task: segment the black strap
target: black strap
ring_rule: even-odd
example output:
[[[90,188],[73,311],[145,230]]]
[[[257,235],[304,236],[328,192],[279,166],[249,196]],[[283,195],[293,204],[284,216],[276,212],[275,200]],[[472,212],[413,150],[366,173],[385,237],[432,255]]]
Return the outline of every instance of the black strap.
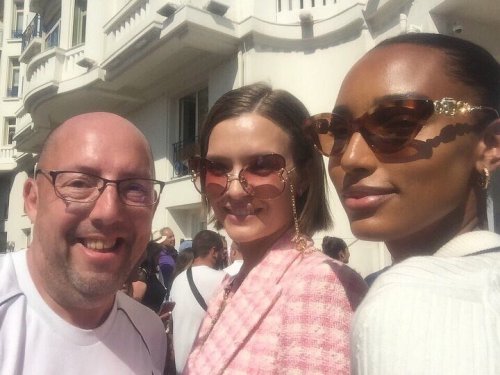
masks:
[[[198,290],[194,282],[192,274],[192,269],[193,268],[189,267],[186,272],[189,285],[194,296],[199,304],[203,309],[205,311],[207,311],[207,304]]]

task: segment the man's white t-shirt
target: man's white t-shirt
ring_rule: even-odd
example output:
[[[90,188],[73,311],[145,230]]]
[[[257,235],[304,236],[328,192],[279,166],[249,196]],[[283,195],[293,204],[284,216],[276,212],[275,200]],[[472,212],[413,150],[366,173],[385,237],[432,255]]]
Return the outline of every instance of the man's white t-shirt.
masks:
[[[37,291],[27,267],[26,250],[0,256],[0,273],[2,282],[0,284],[0,374],[119,374],[162,374],[166,355],[166,337],[163,325],[155,313],[122,293],[118,292],[111,312],[103,324],[97,328],[88,330],[76,327],[65,321],[48,306]]]
[[[173,340],[175,357],[176,369],[178,373],[182,373],[184,367],[196,337],[202,321],[206,313],[197,301],[192,292],[188,281],[186,271],[184,271],[174,279],[170,294],[170,300],[176,303],[172,313],[173,325]],[[214,296],[226,274],[224,271],[215,270],[205,265],[201,265],[192,267],[193,281],[208,306],[210,300]]]

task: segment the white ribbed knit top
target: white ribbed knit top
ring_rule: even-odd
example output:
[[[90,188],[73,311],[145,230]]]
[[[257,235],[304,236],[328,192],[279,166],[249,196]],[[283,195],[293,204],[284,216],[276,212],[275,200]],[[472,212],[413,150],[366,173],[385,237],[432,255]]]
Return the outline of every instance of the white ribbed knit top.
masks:
[[[469,254],[500,246],[500,236],[492,232],[476,231],[457,236],[432,256],[414,257],[394,266],[379,277],[356,312],[351,335],[352,366],[354,374],[387,375],[430,375],[434,374],[445,375],[489,375],[500,374],[500,252],[486,252],[476,255]]]

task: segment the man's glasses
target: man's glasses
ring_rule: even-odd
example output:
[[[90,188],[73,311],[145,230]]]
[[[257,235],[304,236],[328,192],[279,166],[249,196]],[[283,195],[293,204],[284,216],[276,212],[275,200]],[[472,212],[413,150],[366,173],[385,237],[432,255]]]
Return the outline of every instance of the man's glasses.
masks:
[[[45,171],[38,168],[35,172],[35,176],[39,173],[49,178],[54,188],[55,194],[60,198],[66,202],[87,203],[96,201],[101,195],[108,184],[116,184],[117,191],[120,199],[124,204],[132,206],[152,206],[158,202],[161,192],[164,186],[164,182],[152,179],[134,178],[130,178],[119,180],[110,180],[101,177],[79,172],[67,171]]]
[[[288,175],[294,168],[286,171],[286,162],[283,156],[276,154],[269,154],[255,157],[252,161],[237,174],[230,174],[231,168],[226,164],[209,160],[201,157],[194,157],[189,160],[189,169],[191,172],[193,182],[198,192],[205,196],[210,200],[215,199],[223,195],[229,187],[231,181],[238,180],[246,193],[258,199],[272,199],[281,195],[285,188]]]
[[[372,109],[356,119],[335,112],[330,114],[324,113],[313,116],[306,121],[306,130],[313,138],[317,149],[326,156],[339,156],[344,152],[353,133],[358,131],[373,151],[382,154],[390,154],[402,150],[410,144],[422,128],[425,122],[434,114],[450,116],[461,115],[473,113],[481,114],[481,124],[499,117],[498,113],[494,108],[479,106],[473,106],[465,102],[449,98],[444,98],[440,100],[420,99],[399,99],[383,101]]]

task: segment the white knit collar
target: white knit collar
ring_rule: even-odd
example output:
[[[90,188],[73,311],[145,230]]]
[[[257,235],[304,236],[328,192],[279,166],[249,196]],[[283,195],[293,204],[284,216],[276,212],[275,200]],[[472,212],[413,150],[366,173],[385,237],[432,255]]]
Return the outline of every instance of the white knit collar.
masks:
[[[473,253],[492,248],[499,247],[500,245],[500,235],[489,231],[472,231],[460,235],[452,239],[437,251],[433,256],[446,257],[456,257],[468,255]]]

